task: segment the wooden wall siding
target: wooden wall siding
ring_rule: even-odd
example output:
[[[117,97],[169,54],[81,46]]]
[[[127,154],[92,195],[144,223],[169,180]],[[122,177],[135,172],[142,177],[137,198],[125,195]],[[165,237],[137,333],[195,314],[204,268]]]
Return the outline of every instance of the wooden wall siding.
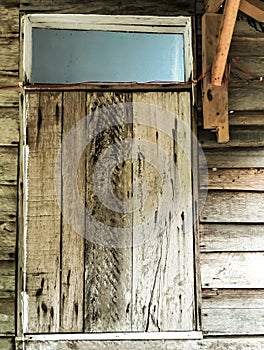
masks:
[[[52,349],[61,350],[70,350],[73,348],[76,350],[107,350],[105,349],[112,350],[156,350],[213,350],[217,349],[226,350],[263,350],[264,344],[264,340],[262,336],[254,337],[234,338],[230,337],[222,338],[216,338],[192,341],[192,340],[179,341],[175,340],[168,341],[164,340],[160,341],[68,341],[37,341],[27,342],[25,349],[28,350],[54,350]],[[17,350],[23,350],[22,345]]]
[[[26,261],[27,279],[26,292],[28,296],[28,323],[27,332],[94,332],[191,330],[195,329],[194,308],[194,274],[193,237],[192,228],[185,231],[185,227],[192,222],[191,212],[191,175],[190,162],[183,152],[190,153],[191,141],[190,137],[181,126],[180,120],[190,126],[190,98],[188,92],[146,93],[88,93],[84,92],[27,92],[27,124],[29,153],[28,182],[27,256]],[[176,159],[178,167],[183,172],[178,175],[187,196],[173,197],[175,202],[171,212],[178,211],[174,223],[170,223],[169,213],[166,219],[167,225],[165,230],[159,232],[158,228],[144,245],[139,245],[138,236],[146,234],[135,227],[150,214],[146,210],[159,210],[156,182],[162,177],[161,189],[168,177],[178,181],[172,166],[165,175],[157,175],[148,163],[131,167],[131,161],[123,162],[124,151],[109,156],[105,161],[110,166],[113,156],[120,160],[121,167],[117,167],[112,178],[114,190],[119,199],[132,198],[133,180],[136,176],[152,178],[149,208],[145,208],[132,216],[124,212],[113,212],[111,216],[109,210],[102,205],[97,197],[93,183],[94,169],[98,160],[111,145],[132,137],[136,140],[145,139],[157,146],[157,162],[164,155],[158,151],[161,146],[172,159]],[[87,130],[83,130],[70,148],[63,148],[63,153],[77,152],[86,133],[92,134],[104,122],[107,129],[92,140],[80,163],[79,172],[79,189],[89,212],[104,224],[104,228],[91,226],[88,215],[86,225],[87,239],[84,244],[82,237],[75,233],[60,215],[53,187],[53,174],[54,160],[63,135],[79,120],[87,114],[89,116]],[[167,109],[180,119],[175,130],[175,119],[167,121],[169,127],[177,133],[177,138],[181,143],[181,147],[177,146],[172,138],[159,131],[158,113],[151,112],[155,104]],[[134,244],[139,246],[121,248],[107,245],[113,243],[122,245],[121,236],[117,242],[110,225],[131,228],[130,244],[137,238]],[[64,175],[71,163],[62,168],[63,189],[62,196],[62,203],[75,200],[73,195],[64,190],[69,186]],[[99,113],[103,106],[114,106],[114,117],[119,126],[111,127],[113,115],[110,112],[108,121],[103,121]],[[131,120],[144,113],[145,124],[158,127],[141,127],[136,124],[132,127]],[[99,235],[105,238],[107,246],[97,244],[94,240]],[[72,207],[72,216],[84,222],[83,218],[77,215]],[[136,103],[124,107],[121,103],[132,101]],[[85,268],[85,289],[83,297],[84,266]],[[138,107],[138,103],[145,103],[145,109]],[[144,150],[134,149],[137,153]]]
[[[186,0],[181,0],[176,3],[169,0],[163,0],[158,3],[152,0],[147,0],[143,1],[137,0],[132,3],[127,0],[118,1],[116,0],[97,1],[93,0],[88,3],[84,3],[78,0],[66,0],[63,4],[58,0],[44,0],[37,2],[33,0],[26,1],[20,0],[20,8],[21,12],[34,12],[77,13],[87,14],[91,13],[115,15],[119,14],[134,15],[171,15],[169,16],[178,15],[191,15],[195,13],[195,0],[185,1]]]
[[[17,185],[17,174],[18,150],[16,144],[18,140],[18,92],[14,90],[0,90],[0,348],[10,350],[14,348],[13,340],[2,335],[11,335],[15,333],[15,283],[16,233]],[[0,85],[10,85],[18,83],[18,53],[19,43],[18,39],[19,25],[19,1],[10,0],[12,1],[0,0],[0,7],[1,18],[0,23]]]
[[[27,313],[28,323],[29,324],[25,325],[27,332],[59,332],[60,316],[60,270],[61,266],[60,253],[60,230],[61,217],[54,190],[54,164],[61,141],[62,105],[62,93],[28,93],[26,102],[30,107],[27,111],[27,120],[29,155],[28,166],[28,203],[27,234],[26,238],[27,254],[26,264],[27,276],[26,290],[29,300]]]

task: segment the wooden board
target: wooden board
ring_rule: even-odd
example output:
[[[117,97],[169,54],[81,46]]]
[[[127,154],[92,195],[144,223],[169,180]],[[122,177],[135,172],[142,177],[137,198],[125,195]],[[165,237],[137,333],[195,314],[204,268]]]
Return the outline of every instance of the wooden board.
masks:
[[[200,189],[219,190],[229,190],[252,191],[264,191],[264,169],[209,169],[207,175],[203,169],[200,172]]]
[[[15,349],[14,342],[14,338],[8,337],[0,337],[0,348],[2,349],[9,350],[13,350]]]
[[[62,226],[61,257],[61,322],[60,326],[62,331],[73,332],[81,332],[83,329],[83,299],[84,277],[84,250],[85,214],[84,207],[82,217],[76,210],[76,196],[67,189],[70,188],[69,177],[66,176],[72,166],[71,157],[76,157],[80,149],[83,140],[87,131],[82,129],[74,140],[62,149],[62,174],[63,178],[62,199],[63,206],[70,206],[71,214],[71,220],[77,220],[83,223],[78,226],[82,227],[82,232],[76,232],[67,221],[70,218],[63,218]],[[86,92],[63,92],[63,135],[65,138],[72,128],[76,127],[76,123],[86,116]],[[85,189],[85,182],[86,178],[85,169],[85,162],[82,162],[79,168],[80,170],[78,176],[79,191],[84,195]]]
[[[263,290],[246,289],[242,290],[237,289],[229,290],[216,290],[203,290],[203,299],[202,316],[203,328],[206,334],[223,334],[244,335],[262,334],[264,326],[262,320],[264,316],[264,303]]]
[[[201,212],[200,221],[203,222],[214,223],[212,222],[235,223],[264,223],[264,217],[263,213],[264,209],[264,197],[262,192],[256,192],[226,191],[212,191],[214,190],[208,192],[205,204]]]
[[[262,57],[263,55],[263,48],[264,40],[263,35],[258,37],[258,34],[255,34],[251,36],[237,36],[235,35],[233,36],[230,51],[230,57],[236,56],[235,57],[245,56],[258,57]]]
[[[28,141],[29,152],[28,169],[28,188],[27,192],[28,204],[27,226],[26,247],[27,251],[26,270],[27,277],[26,292],[28,296],[28,308],[25,316],[28,321],[24,326],[26,331],[31,332],[50,332],[59,331],[59,326],[60,316],[59,312],[60,298],[60,225],[61,219],[53,184],[54,172],[54,163],[61,141],[62,93],[57,93],[43,92],[28,94],[26,100],[28,108],[27,113]]]
[[[260,224],[219,224],[199,224],[200,238],[201,236],[200,243],[201,252],[234,252],[238,251],[253,252],[263,251],[264,243],[264,225]]]
[[[183,0],[176,1],[178,3],[173,3],[168,0],[162,1],[158,3],[154,1],[143,1],[135,0],[132,7],[130,1],[126,0],[121,3],[116,0],[98,1],[93,0],[89,2],[89,6],[77,0],[66,0],[63,5],[59,0],[45,0],[40,3],[37,3],[33,0],[25,1],[21,0],[20,5],[20,11],[39,12],[71,13],[80,13],[87,14],[91,13],[104,14],[110,14],[117,15],[115,14],[148,15],[187,15],[194,14],[195,4],[193,0],[187,3]]]
[[[236,86],[232,83],[229,88],[229,104],[228,108],[232,111],[243,111],[248,110],[250,111],[255,110],[262,111],[264,108],[264,101],[263,97],[264,91],[264,85],[261,81],[253,83],[240,83]],[[264,46],[264,41],[263,44]]]
[[[5,261],[1,260],[0,263],[0,334],[10,334],[15,332],[15,272],[15,261]]]
[[[144,204],[137,214],[135,211],[133,220],[136,226],[141,222],[143,228],[146,221],[155,213],[156,226],[143,229],[133,229],[134,242],[133,257],[133,331],[157,331],[190,330],[195,328],[194,309],[194,265],[193,245],[192,216],[190,208],[192,201],[192,187],[190,161],[186,155],[191,153],[191,141],[190,136],[186,130],[190,131],[190,102],[188,93],[154,93],[133,94],[133,111],[134,123],[133,134],[135,143],[139,143],[135,150],[139,158],[138,163],[134,164],[134,179],[138,178],[146,182],[149,192],[147,202],[148,206]],[[140,144],[141,140],[149,141],[148,147],[150,152],[150,143],[154,148],[154,161],[149,161],[145,146]],[[171,181],[175,191],[167,195],[163,204],[161,194],[166,188],[166,184]],[[146,229],[151,230],[151,234],[144,244],[137,245],[138,236],[147,236]],[[167,216],[164,223],[160,221],[164,210],[163,206],[166,206]],[[138,191],[133,195],[143,200],[145,195]],[[136,120],[140,120],[144,115],[144,126],[137,124]],[[146,158],[140,159],[140,154],[146,154]],[[167,113],[163,114],[159,111],[159,107]],[[175,138],[169,136],[175,134]],[[183,191],[178,191],[179,187]]]
[[[0,27],[0,35],[7,34],[18,33],[19,31],[19,0],[17,0],[15,4],[8,5],[1,2],[0,7],[1,18]]]
[[[209,13],[205,13],[202,18],[202,73],[206,75],[202,82],[202,91],[203,113],[203,125],[205,129],[216,129],[217,141],[220,143],[225,143],[229,141],[228,107],[228,89],[225,84],[217,86],[213,85],[212,82],[211,70],[214,58],[217,50],[218,36],[222,19],[222,15]]]
[[[246,253],[242,252],[232,252],[228,253],[223,252],[219,253],[201,253],[201,268],[202,288],[239,288],[237,289],[245,288],[264,288],[264,280],[262,267],[264,262],[264,253],[262,252],[251,253],[251,252]]]
[[[1,144],[13,144],[18,143],[19,137],[19,112],[18,108],[0,108],[0,139]]]
[[[253,126],[251,127],[258,126],[263,126],[264,124],[264,115],[262,111],[236,111],[238,112],[230,113],[229,116],[229,124],[231,127],[234,126]],[[203,125],[201,112],[198,115],[198,126],[202,126]]]
[[[204,150],[207,162],[208,168],[264,168],[264,152],[263,148],[241,148],[233,149],[235,148],[224,149],[218,148],[220,149],[206,149]]]
[[[16,184],[17,180],[17,176],[18,148],[13,146],[7,146],[1,147],[0,145],[0,184],[5,185],[12,185]]]
[[[17,87],[18,88],[0,89],[0,107],[18,107],[19,102],[18,98],[18,94],[19,88]],[[16,71],[10,71],[8,70],[4,71],[0,71],[0,85],[3,86],[14,86],[12,85],[18,86],[18,73],[17,68],[16,66]],[[1,58],[1,52],[2,50],[0,48],[0,60]],[[10,61],[10,58],[6,59]]]
[[[121,202],[131,199],[131,186],[132,180],[131,163],[126,162],[125,149],[120,147],[110,149],[114,145],[130,137],[132,131],[131,126],[124,125],[131,119],[131,105],[126,107],[122,104],[131,102],[131,94],[115,92],[101,93],[88,93],[87,106],[88,123],[87,127],[89,134],[94,136],[87,148],[87,178],[86,201],[87,207],[86,230],[85,267],[85,332],[100,332],[131,331],[131,300],[132,278],[132,254],[130,245],[132,241],[132,225],[131,216],[120,207],[113,207],[113,200],[103,203],[109,186],[113,189],[113,193]],[[103,159],[100,167],[105,167],[103,173],[99,172],[97,179],[102,185],[94,185],[94,173],[98,164]],[[127,228],[126,235],[121,231],[117,233],[116,228]],[[108,186],[102,181],[106,178],[109,182]],[[117,165],[112,170],[113,162]]]
[[[260,147],[264,146],[264,128],[259,126],[257,127],[246,127],[248,128],[242,127],[239,128],[235,127],[230,127],[230,141],[223,145],[216,142],[216,137],[215,132],[210,131],[202,129],[199,129],[199,140],[203,148],[226,147],[224,148],[237,147]]]
[[[17,190],[16,186],[8,185],[0,185],[0,222],[11,222],[16,220],[17,194]]]
[[[11,71],[18,70],[19,48],[19,44],[18,33],[17,35],[7,36],[0,36],[0,71]]]
[[[73,348],[76,350],[104,350],[108,349],[121,350],[153,350],[151,349],[160,350],[215,350],[219,349],[224,350],[263,350],[264,344],[264,339],[261,335],[260,337],[228,338],[229,337],[218,339],[219,338],[199,340],[177,341],[173,340],[149,341],[76,341],[65,340],[56,342],[56,350],[69,350]],[[43,350],[44,346],[46,350],[54,350],[54,342],[50,341],[29,341],[26,345],[25,350]],[[22,350],[22,345],[17,349]]]
[[[0,260],[14,260],[16,256],[15,257],[16,247],[16,223],[14,222],[0,222]]]

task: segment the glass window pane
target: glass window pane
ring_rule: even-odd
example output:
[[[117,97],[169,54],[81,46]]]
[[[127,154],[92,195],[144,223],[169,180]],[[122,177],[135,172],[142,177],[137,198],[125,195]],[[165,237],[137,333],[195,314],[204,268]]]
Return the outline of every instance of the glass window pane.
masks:
[[[32,74],[30,80],[33,83],[75,83],[87,81],[92,82],[139,82],[162,81],[184,81],[184,40],[182,34],[136,33],[128,32],[98,31],[61,30],[33,28],[32,47]]]

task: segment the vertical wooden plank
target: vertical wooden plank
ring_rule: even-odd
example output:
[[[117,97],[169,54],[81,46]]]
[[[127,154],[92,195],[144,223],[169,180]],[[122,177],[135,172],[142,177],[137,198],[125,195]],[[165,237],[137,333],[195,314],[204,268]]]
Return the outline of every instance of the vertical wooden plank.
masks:
[[[88,112],[88,122],[87,131],[92,138],[87,148],[87,180],[86,201],[87,211],[86,234],[85,263],[85,332],[115,332],[131,330],[131,281],[132,257],[131,253],[132,231],[131,215],[124,205],[131,197],[131,186],[132,180],[131,175],[130,144],[125,145],[121,142],[131,137],[131,113],[130,94],[106,92],[107,93],[90,93],[87,100]],[[107,199],[110,190],[115,198]],[[95,175],[95,173],[99,165],[99,174]],[[96,177],[97,186],[93,183]]]
[[[224,143],[229,141],[228,107],[228,88],[224,84],[221,86],[214,86],[211,82],[211,75],[210,73],[213,60],[217,46],[218,33],[221,21],[222,15],[207,13],[202,16],[202,52],[203,74],[208,73],[203,80],[202,88],[203,108],[203,120],[205,129],[216,129],[217,133],[217,139],[219,143]]]
[[[189,94],[172,92],[161,93],[153,92],[149,93],[133,93],[133,134],[135,146],[134,150],[137,161],[134,165],[133,180],[133,196],[135,203],[133,222],[133,315],[133,331],[166,331],[191,330],[195,328],[194,281],[194,267],[193,244],[192,209],[191,154],[191,144],[190,103]],[[138,121],[142,119],[142,115],[144,119],[141,125]]]
[[[60,212],[54,188],[54,165],[61,142],[61,120],[62,94],[58,92],[34,92],[27,94],[27,131],[29,152],[28,159],[28,191],[26,195],[28,200],[27,210],[26,265],[26,289],[28,304],[24,321],[26,332],[59,332],[60,282]]]
[[[84,265],[84,241],[85,219],[85,211],[84,209],[81,217],[77,210],[75,194],[70,191],[69,177],[65,176],[65,172],[68,172],[73,165],[71,159],[77,157],[80,152],[83,138],[84,139],[86,130],[77,127],[77,122],[86,117],[86,92],[63,92],[63,137],[64,139],[73,127],[78,129],[78,136],[69,142],[63,144],[62,155],[62,182],[63,186],[62,193],[62,207],[67,206],[71,208],[71,218],[63,218],[62,225],[62,249],[61,264],[62,268],[61,275],[61,331],[72,332],[81,332],[83,329],[83,299]],[[85,163],[81,161],[78,174],[78,183],[81,196],[85,191]],[[66,220],[80,221],[78,225],[82,230],[82,232],[76,232]]]

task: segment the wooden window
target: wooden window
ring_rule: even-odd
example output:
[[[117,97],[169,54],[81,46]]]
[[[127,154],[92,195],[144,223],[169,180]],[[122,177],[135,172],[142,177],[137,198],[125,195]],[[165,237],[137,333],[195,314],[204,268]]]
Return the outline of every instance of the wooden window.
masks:
[[[170,91],[142,91],[136,91],[123,85],[104,91],[92,86],[39,88],[29,84],[25,89],[24,110],[24,195],[23,200],[24,214],[21,263],[25,278],[22,288],[22,324],[24,333],[83,333],[103,339],[117,333],[116,337],[139,338],[199,338],[196,303],[195,265],[192,166],[192,144],[195,140],[191,131],[191,91],[181,91],[171,87]],[[55,27],[61,17],[56,15],[53,22],[48,20],[48,26]],[[31,23],[41,18],[32,16]]]

